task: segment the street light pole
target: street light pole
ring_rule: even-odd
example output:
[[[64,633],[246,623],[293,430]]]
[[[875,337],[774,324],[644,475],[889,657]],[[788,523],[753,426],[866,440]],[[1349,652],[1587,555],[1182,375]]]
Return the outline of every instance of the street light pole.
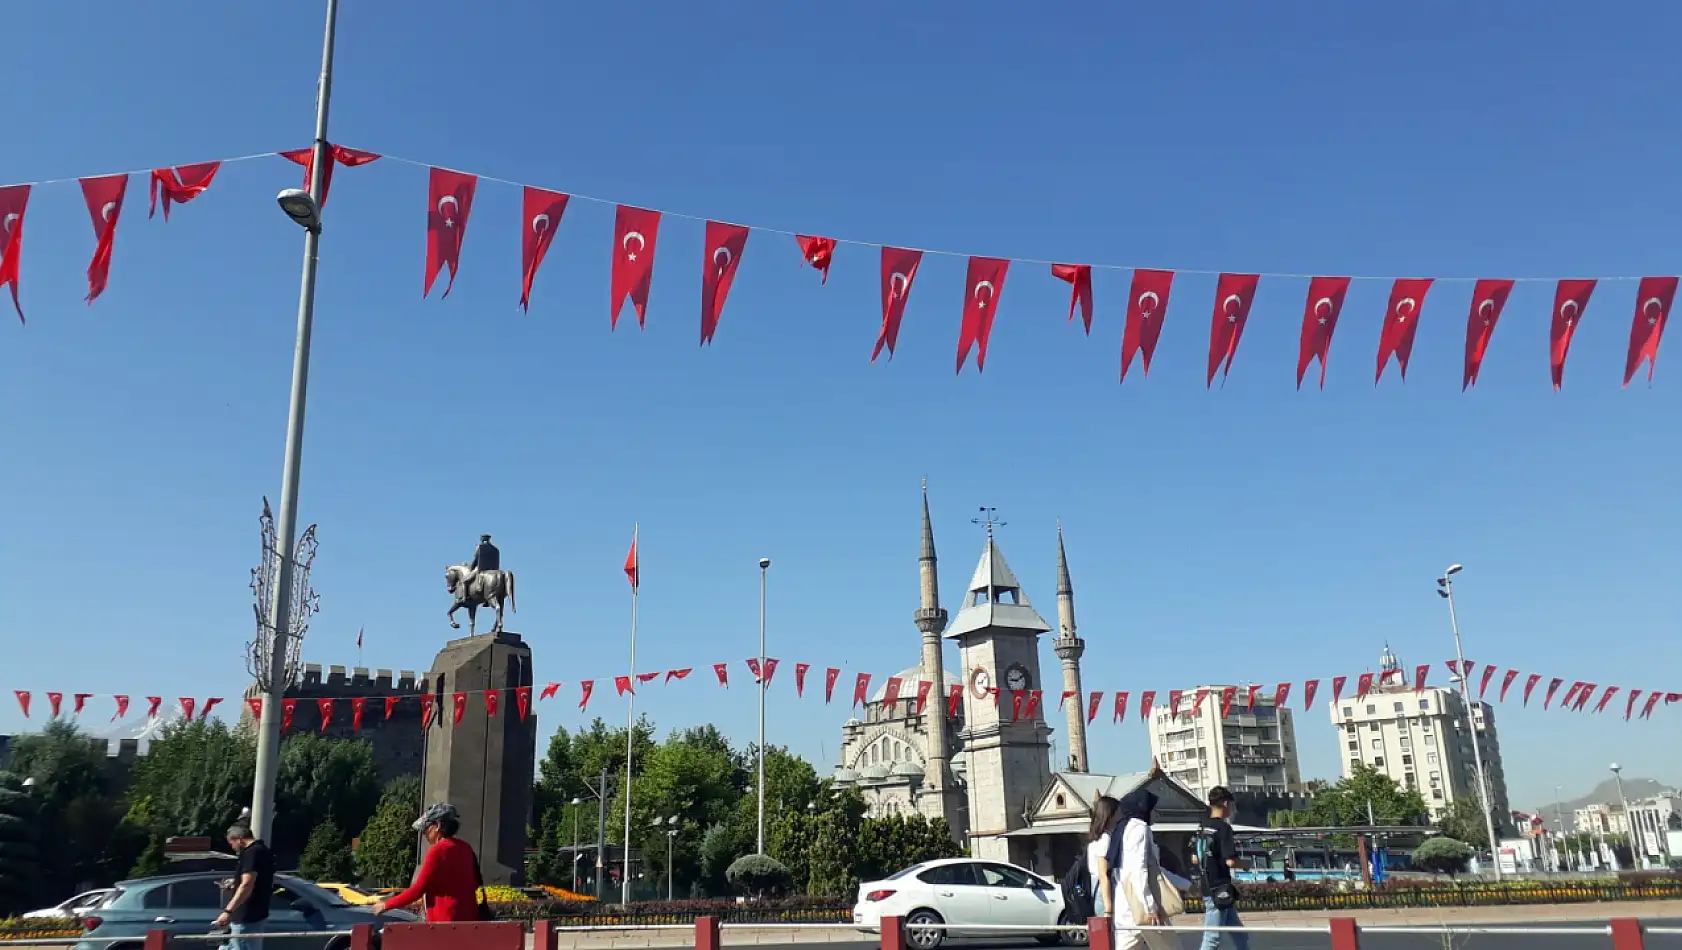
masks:
[[[1611,763],[1610,768],[1614,775],[1621,806],[1625,815],[1626,833],[1626,839],[1629,843],[1632,861],[1632,871],[1635,863],[1642,860],[1636,846],[1635,822],[1627,804],[1627,800],[1621,780],[1621,766],[1617,763]],[[1615,847],[1612,847],[1612,854],[1615,862],[1616,858]]]
[[[1498,883],[1503,878],[1499,855],[1499,843],[1495,833],[1490,786],[1481,753],[1481,739],[1473,714],[1473,703],[1469,688],[1469,673],[1464,656],[1453,597],[1452,576],[1462,570],[1462,565],[1452,564],[1438,580],[1439,593],[1448,603],[1456,650],[1458,677],[1465,710],[1467,727],[1471,736],[1481,804],[1484,815],[1495,877]]]
[[[574,894],[578,893],[578,870],[579,808],[582,803],[582,798],[574,797],[571,802],[573,809],[574,826],[573,843],[571,856],[572,874],[572,890]]]
[[[765,854],[765,806],[766,784],[765,770],[766,754],[766,695],[767,681],[766,668],[766,606],[767,574],[772,560],[761,557],[758,562],[761,571],[760,600],[759,699],[758,779],[757,786],[757,854]]]
[[[317,266],[321,227],[319,213],[326,167],[331,158],[327,140],[338,0],[327,0],[321,71],[318,87],[313,159],[307,197],[314,210],[308,220],[300,219],[283,201],[283,207],[306,227],[282,484],[276,546],[278,561],[270,621],[270,649],[267,691],[259,718],[251,820],[255,837],[268,839],[272,826],[281,733],[281,706],[288,683],[286,675],[290,630],[302,440],[305,420]]]
[[[1558,853],[1556,860],[1556,871],[1564,871],[1564,861],[1565,857],[1563,844],[1566,839],[1566,833],[1562,818],[1562,805],[1563,785],[1556,785],[1556,800],[1555,804],[1557,832],[1561,846],[1557,849]]]

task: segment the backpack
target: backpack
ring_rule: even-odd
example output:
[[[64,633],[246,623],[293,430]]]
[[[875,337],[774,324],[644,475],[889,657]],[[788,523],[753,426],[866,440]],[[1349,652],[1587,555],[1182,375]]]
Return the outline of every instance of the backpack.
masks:
[[[1072,922],[1084,922],[1094,916],[1095,908],[1095,893],[1084,848],[1060,880],[1060,885],[1066,909]]]

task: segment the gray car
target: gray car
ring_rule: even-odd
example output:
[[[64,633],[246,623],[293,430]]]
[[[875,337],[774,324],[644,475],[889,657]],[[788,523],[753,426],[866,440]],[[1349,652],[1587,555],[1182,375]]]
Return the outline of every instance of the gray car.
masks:
[[[228,872],[203,872],[137,879],[118,883],[106,899],[80,916],[86,938],[119,938],[78,944],[76,950],[139,950],[149,929],[165,929],[175,936],[208,934],[232,892],[233,881]],[[277,874],[262,950],[349,950],[350,936],[320,937],[289,937],[285,934],[347,930],[356,924],[372,923],[378,929],[383,923],[416,921],[417,917],[399,909],[376,917],[368,906],[353,906],[333,893],[293,875]],[[215,944],[194,944],[207,950]]]

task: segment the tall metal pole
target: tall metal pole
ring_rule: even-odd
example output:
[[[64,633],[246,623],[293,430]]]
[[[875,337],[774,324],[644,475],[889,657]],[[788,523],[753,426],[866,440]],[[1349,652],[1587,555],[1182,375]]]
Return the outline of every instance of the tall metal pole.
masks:
[[[673,868],[673,848],[675,840],[676,830],[670,830],[667,832],[668,842],[668,858],[667,867],[668,889],[668,902],[674,900],[674,883],[672,878]]]
[[[621,904],[630,903],[630,858],[632,815],[632,787],[635,717],[634,707],[635,701],[637,621],[638,592],[640,585],[640,560],[637,565],[638,572],[632,583],[630,638],[630,661],[627,717],[624,835],[622,855],[621,890]],[[633,549],[635,549],[641,524],[634,526],[633,537]]]
[[[1471,735],[1481,803],[1484,814],[1495,877],[1498,882],[1503,879],[1499,855],[1499,843],[1495,833],[1490,788],[1481,753],[1481,739],[1473,714],[1472,698],[1469,689],[1469,674],[1463,652],[1452,590],[1452,575],[1444,574],[1442,587],[1449,607],[1456,650],[1458,677],[1467,719],[1467,726]]]
[[[578,809],[581,802],[576,796],[573,801],[573,823],[574,827],[573,844],[571,855],[572,873],[572,891],[576,894],[578,890],[578,854],[579,820]]]
[[[305,420],[320,227],[306,229],[284,462],[281,501],[278,516],[276,550],[278,561],[270,622],[270,652],[267,691],[259,719],[251,819],[254,835],[267,840],[272,827],[280,742],[281,706],[288,683],[285,676],[290,630],[302,440]],[[326,163],[331,160],[327,139],[338,0],[327,0],[321,73],[319,77],[312,170],[308,187],[310,196],[319,209]]]
[[[605,824],[607,812],[606,794],[608,793],[608,769],[604,767],[601,772],[598,788],[598,814],[595,874],[593,889],[598,903],[604,899],[605,850]]]
[[[1555,806],[1559,840],[1561,847],[1557,849],[1559,853],[1556,862],[1556,871],[1564,871],[1564,849],[1563,844],[1566,839],[1566,832],[1562,817],[1562,799],[1563,785],[1556,785],[1556,799]]]
[[[1621,779],[1621,770],[1615,763],[1611,770],[1613,771],[1621,805],[1625,816],[1626,832],[1626,839],[1629,843],[1632,859],[1632,870],[1636,866],[1637,862],[1644,863],[1643,858],[1636,845],[1637,837],[1634,817],[1630,812]],[[1615,846],[1610,846],[1614,862],[1616,862],[1616,855]]]
[[[767,686],[766,653],[766,597],[768,569],[771,563],[769,558],[761,558],[759,564],[761,571],[760,598],[759,699],[758,777],[757,784],[757,854],[765,854],[766,750],[766,690]]]

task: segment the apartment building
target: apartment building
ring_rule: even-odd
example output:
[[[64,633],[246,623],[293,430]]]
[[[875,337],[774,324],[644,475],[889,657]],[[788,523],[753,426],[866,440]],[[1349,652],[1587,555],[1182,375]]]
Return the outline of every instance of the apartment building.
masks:
[[[1177,716],[1169,703],[1160,703],[1153,709],[1149,723],[1151,752],[1167,773],[1203,799],[1218,784],[1236,793],[1253,793],[1280,796],[1300,792],[1301,780],[1292,710],[1275,707],[1271,691],[1256,690],[1253,707],[1249,704],[1250,686],[1207,685],[1183,691]],[[1230,709],[1223,715],[1223,696],[1230,688],[1233,698]],[[1201,704],[1195,700],[1200,691],[1205,698]]]
[[[1628,825],[1625,814],[1621,807],[1600,803],[1573,810],[1574,830],[1578,833],[1602,835],[1618,835],[1627,833]]]

